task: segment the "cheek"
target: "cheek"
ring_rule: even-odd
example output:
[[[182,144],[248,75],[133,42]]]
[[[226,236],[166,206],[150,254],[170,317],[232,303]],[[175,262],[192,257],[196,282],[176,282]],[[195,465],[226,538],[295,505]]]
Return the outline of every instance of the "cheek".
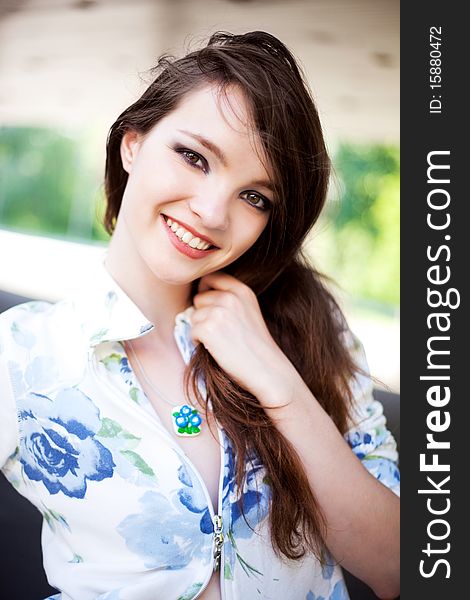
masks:
[[[155,156],[144,156],[135,166],[129,177],[128,183],[139,197],[139,201],[159,201],[180,195],[187,188],[190,181],[189,173],[178,164],[178,159],[163,153]]]
[[[188,188],[185,185],[184,178],[175,178],[158,170],[153,173],[133,173],[134,177],[129,177],[128,181],[121,205],[122,212],[126,214],[127,220],[134,223],[142,223],[157,219],[159,213],[166,205],[184,198],[184,190]]]
[[[250,230],[245,229],[245,233],[239,241],[239,244],[237,244],[240,254],[245,252],[255,244],[261,235],[265,228],[267,224],[267,217],[265,222],[260,225],[259,223],[254,224]],[[240,230],[243,231],[243,228]]]

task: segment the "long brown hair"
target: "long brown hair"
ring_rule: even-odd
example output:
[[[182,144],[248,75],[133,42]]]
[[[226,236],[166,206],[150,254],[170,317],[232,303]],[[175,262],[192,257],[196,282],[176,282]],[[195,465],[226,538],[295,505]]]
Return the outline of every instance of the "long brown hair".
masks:
[[[251,287],[256,294],[265,320],[274,339],[294,365],[313,394],[342,433],[346,430],[351,400],[350,382],[357,369],[344,343],[342,334],[346,326],[341,310],[325,284],[326,277],[309,264],[302,252],[302,243],[317,219],[325,203],[330,172],[330,164],[319,119],[311,93],[293,55],[277,38],[263,31],[253,31],[240,36],[218,31],[211,36],[206,46],[179,59],[166,55],[161,56],[153,72],[155,79],[141,97],[121,114],[111,128],[108,136],[105,181],[107,204],[105,226],[109,234],[113,233],[128,175],[121,164],[120,147],[123,134],[130,129],[145,134],[162,118],[175,108],[185,95],[201,87],[215,83],[223,93],[231,83],[242,88],[251,116],[252,126],[259,136],[266,157],[272,167],[275,201],[271,209],[268,224],[254,245],[243,255],[224,269]],[[272,544],[275,551],[291,559],[301,558],[309,550],[322,560],[323,555],[326,523],[297,453],[287,439],[282,436],[255,397],[235,383],[219,366],[202,344],[198,344],[185,371],[184,383],[186,392],[190,389],[202,402],[197,385],[198,378],[202,377],[217,420],[234,444],[236,460],[236,483],[243,490],[246,458],[253,450],[264,465],[271,490],[270,520]],[[196,292],[197,282],[193,282],[192,294]]]

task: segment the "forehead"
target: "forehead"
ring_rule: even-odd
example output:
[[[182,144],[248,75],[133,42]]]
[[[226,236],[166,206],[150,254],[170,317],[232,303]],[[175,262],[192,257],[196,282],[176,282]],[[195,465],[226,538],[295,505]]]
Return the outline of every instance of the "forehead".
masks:
[[[175,109],[160,121],[160,126],[166,129],[179,131],[183,130],[207,138],[218,146],[223,148],[224,154],[238,158],[242,156],[258,163],[262,167],[268,164],[265,158],[265,153],[258,133],[253,124],[252,116],[243,92],[238,86],[230,85],[221,90],[215,85],[207,85],[186,94]]]
[[[222,90],[214,84],[201,87],[186,94],[175,109],[168,116],[169,120],[187,119],[187,123],[202,124],[209,129],[213,126],[222,127],[223,124],[237,134],[241,136],[246,135],[251,128],[251,115],[244,94],[238,86],[230,85]]]

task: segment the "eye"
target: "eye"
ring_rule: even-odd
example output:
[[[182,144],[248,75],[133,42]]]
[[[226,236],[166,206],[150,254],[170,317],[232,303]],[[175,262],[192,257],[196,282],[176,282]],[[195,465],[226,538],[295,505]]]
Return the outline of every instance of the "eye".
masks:
[[[270,201],[263,196],[253,191],[246,191],[241,194],[246,194],[246,199],[249,204],[254,207],[261,211],[265,211],[269,209],[271,205]]]
[[[185,162],[191,166],[195,168],[203,170],[206,173],[208,169],[208,164],[205,158],[199,154],[187,148],[176,148],[175,151],[182,156]],[[201,161],[202,165],[198,165],[199,161]]]

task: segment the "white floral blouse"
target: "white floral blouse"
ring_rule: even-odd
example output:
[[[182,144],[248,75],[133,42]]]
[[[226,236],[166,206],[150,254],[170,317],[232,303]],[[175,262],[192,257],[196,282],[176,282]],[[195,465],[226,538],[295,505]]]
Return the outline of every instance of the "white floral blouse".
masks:
[[[220,429],[222,467],[217,508],[213,506],[204,481],[172,436],[164,428],[131,369],[122,342],[145,334],[154,327],[110,276],[102,263],[100,285],[83,283],[84,294],[55,303],[36,301],[21,304],[0,314],[0,468],[17,491],[35,505],[43,516],[42,543],[45,570],[49,583],[61,592],[50,598],[65,600],[190,600],[198,597],[209,582],[214,566],[214,551],[219,528],[223,533],[220,579],[223,600],[267,599],[318,600],[348,600],[341,568],[332,560],[324,567],[311,555],[299,562],[278,559],[271,548],[267,519],[270,493],[263,466],[254,454],[246,463],[247,476],[243,494],[248,523],[241,517],[236,500],[240,492],[235,485],[233,446],[225,433]],[[345,438],[358,458],[375,477],[398,494],[399,484],[396,444],[386,427],[381,404],[373,400],[371,378],[359,377],[353,382],[358,411]],[[176,316],[174,336],[186,364],[194,347],[190,335],[190,308]],[[351,349],[366,366],[362,347],[351,334]]]

